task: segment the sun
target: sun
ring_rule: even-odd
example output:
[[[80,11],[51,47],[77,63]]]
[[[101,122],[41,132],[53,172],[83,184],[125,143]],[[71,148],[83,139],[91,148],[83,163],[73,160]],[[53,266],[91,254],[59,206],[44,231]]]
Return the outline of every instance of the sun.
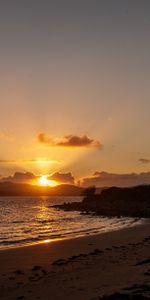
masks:
[[[54,180],[50,180],[46,177],[48,177],[48,175],[43,175],[38,179],[38,183],[39,185],[44,187],[49,186],[53,187],[58,185],[58,183]]]

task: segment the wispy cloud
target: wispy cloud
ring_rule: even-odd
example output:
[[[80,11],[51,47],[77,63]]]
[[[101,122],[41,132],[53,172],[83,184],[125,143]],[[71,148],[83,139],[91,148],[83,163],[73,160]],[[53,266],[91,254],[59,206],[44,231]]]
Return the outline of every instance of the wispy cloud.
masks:
[[[0,159],[0,164],[8,164],[6,163],[11,164],[24,163],[31,164],[31,163],[35,164],[33,163],[38,164],[61,164],[62,162],[62,160],[58,160],[42,159],[23,159],[13,160],[7,159],[9,160],[5,159]]]
[[[45,133],[39,133],[37,137],[39,143],[52,147],[59,147],[78,148],[84,147],[88,148],[91,147],[95,148],[100,149],[102,148],[102,144],[98,141],[94,139],[89,138],[87,135],[80,136],[69,134],[71,135],[66,135],[62,138],[52,138],[48,135]]]
[[[16,160],[10,160],[0,159],[0,163],[16,163]]]
[[[143,164],[149,164],[150,163],[150,159],[144,158],[140,158],[139,161],[140,162]]]

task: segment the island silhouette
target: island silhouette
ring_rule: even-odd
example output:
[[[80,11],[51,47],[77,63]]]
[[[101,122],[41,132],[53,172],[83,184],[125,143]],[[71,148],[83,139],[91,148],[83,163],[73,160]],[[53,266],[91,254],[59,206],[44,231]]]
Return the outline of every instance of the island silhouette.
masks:
[[[116,216],[120,217],[121,216],[137,217],[150,218],[150,185],[142,185],[138,186],[126,188],[115,187],[105,188],[99,193],[96,193],[96,188],[94,187],[87,188],[83,193],[84,198],[83,198],[82,202],[78,202],[66,203],[59,205],[57,205],[54,207],[68,211],[78,211],[86,213],[90,213],[103,216]]]

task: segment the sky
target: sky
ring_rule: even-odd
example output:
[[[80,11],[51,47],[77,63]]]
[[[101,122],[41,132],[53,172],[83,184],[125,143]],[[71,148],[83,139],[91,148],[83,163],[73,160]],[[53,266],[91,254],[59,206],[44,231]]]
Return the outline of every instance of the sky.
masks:
[[[150,0],[83,0],[79,1],[67,0],[48,0],[2,0],[0,4],[0,125],[0,176],[9,176],[16,172],[32,172],[37,175],[58,172],[66,173],[71,172],[77,178],[89,177],[96,172],[104,171],[118,174],[148,172],[150,168],[150,141],[148,132],[149,128],[150,94]]]

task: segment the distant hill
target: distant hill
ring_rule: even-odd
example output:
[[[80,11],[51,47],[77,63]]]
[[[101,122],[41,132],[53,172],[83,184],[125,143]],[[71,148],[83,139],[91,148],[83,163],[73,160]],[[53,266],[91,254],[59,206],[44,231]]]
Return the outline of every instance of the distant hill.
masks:
[[[14,183],[10,182],[1,182],[0,185],[0,196],[80,196],[82,193],[84,189],[80,187],[78,187],[74,185],[70,185],[66,184],[59,185],[55,187],[45,187],[27,184]]]
[[[89,212],[94,213],[98,215],[111,216],[120,216],[141,217],[150,218],[150,185],[142,185],[144,186],[139,186],[127,188],[123,188],[113,187],[107,189],[103,189],[100,194],[95,194],[94,188],[87,189],[84,193],[85,195],[83,201],[81,202],[64,203],[63,205],[56,205],[55,207],[69,211],[73,211],[73,210],[90,213]]]

